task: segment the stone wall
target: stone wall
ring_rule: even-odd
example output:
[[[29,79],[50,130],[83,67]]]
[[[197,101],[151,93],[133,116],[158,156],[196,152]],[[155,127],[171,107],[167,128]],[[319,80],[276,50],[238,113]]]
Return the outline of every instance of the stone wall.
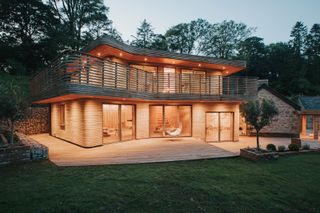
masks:
[[[300,129],[300,112],[290,105],[264,88],[261,88],[258,93],[258,99],[260,100],[264,99],[268,100],[272,100],[275,104],[279,111],[279,115],[273,119],[271,124],[265,127],[261,131],[261,136],[272,136],[276,137],[280,136],[287,137],[299,137]],[[255,133],[247,130],[245,135],[254,135]],[[246,124],[241,123],[241,129],[247,129]]]
[[[274,101],[275,104],[279,111],[279,115],[273,119],[272,123],[268,126],[264,127],[261,131],[262,134],[267,133],[279,134],[280,133],[284,135],[288,134],[286,135],[298,136],[300,132],[300,115],[299,111],[294,108],[290,105],[274,95],[269,92],[265,89],[261,89],[258,93],[258,97],[260,100],[265,99]]]
[[[23,163],[32,161],[48,159],[48,148],[27,136],[21,133],[17,133],[17,137],[19,138],[20,144],[18,145],[12,146],[8,145],[4,147],[0,147],[0,165],[15,163]]]
[[[45,133],[49,133],[50,131],[50,116],[49,107],[47,106],[34,106],[30,108],[30,112],[28,116],[25,118],[16,122],[16,131],[20,132],[27,135],[38,134]],[[3,120],[0,124],[4,129],[5,127],[5,123]]]

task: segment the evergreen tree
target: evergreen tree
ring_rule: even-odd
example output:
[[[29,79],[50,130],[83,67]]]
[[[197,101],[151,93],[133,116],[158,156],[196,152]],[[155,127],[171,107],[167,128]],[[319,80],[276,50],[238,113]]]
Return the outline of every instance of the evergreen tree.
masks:
[[[307,35],[307,27],[302,23],[304,22],[297,21],[292,30],[290,35],[291,39],[289,42],[293,49],[295,53],[295,54],[300,55],[304,52],[305,47],[305,43]]]
[[[320,79],[320,24],[314,24],[309,33],[306,40],[306,53],[305,53],[307,57],[307,70],[306,75],[309,80],[310,78],[310,82],[313,83],[313,89],[312,94],[319,95],[320,93],[320,83],[319,85]]]
[[[156,36],[153,30],[153,28],[151,24],[146,21],[146,19],[144,19],[141,24],[140,27],[138,27],[136,36],[134,36],[134,40],[131,43],[131,45],[138,47],[145,48],[151,48],[155,40]]]

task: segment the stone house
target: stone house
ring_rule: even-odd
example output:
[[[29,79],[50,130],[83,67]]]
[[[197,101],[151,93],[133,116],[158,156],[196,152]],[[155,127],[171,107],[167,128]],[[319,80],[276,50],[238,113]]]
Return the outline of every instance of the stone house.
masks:
[[[261,131],[261,136],[282,137],[299,137],[301,127],[300,126],[300,106],[281,94],[276,91],[269,86],[268,87],[267,80],[261,83],[258,89],[257,99],[262,100],[262,99],[271,100],[274,102],[279,111],[279,115],[274,118],[271,124],[265,127]],[[241,135],[255,135],[254,130],[250,126],[246,124],[245,119],[241,117],[240,120],[240,129]]]

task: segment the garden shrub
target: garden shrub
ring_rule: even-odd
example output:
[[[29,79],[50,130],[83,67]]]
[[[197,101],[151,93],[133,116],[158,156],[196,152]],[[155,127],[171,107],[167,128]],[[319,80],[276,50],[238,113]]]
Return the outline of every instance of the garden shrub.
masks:
[[[288,147],[290,151],[299,151],[299,146],[296,144],[290,144]]]
[[[286,149],[287,148],[283,145],[279,145],[281,146],[278,146],[278,151],[280,152],[284,152]]]
[[[268,151],[276,151],[276,146],[273,144],[268,144],[266,147]]]
[[[310,150],[310,145],[308,144],[304,144],[302,147],[303,150]]]

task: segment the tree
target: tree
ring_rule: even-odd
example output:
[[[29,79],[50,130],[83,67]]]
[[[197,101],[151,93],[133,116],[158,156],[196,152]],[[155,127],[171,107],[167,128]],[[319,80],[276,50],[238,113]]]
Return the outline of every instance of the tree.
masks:
[[[27,116],[29,107],[30,105],[26,94],[24,90],[23,90],[13,82],[8,82],[10,83],[1,83],[0,86],[0,92],[1,90],[0,97],[0,118],[6,120],[7,122],[7,126],[10,131],[10,142],[12,145],[14,141],[15,125],[16,121],[26,116]]]
[[[59,21],[54,16],[49,7],[40,0],[21,1],[15,0],[2,0],[0,3],[0,46],[2,51],[0,53],[0,64],[1,70],[11,73],[28,74],[33,72],[40,68],[44,63],[52,58],[52,55],[56,55],[56,48],[45,48],[53,45],[53,40],[49,38],[49,34]]]
[[[290,35],[291,39],[288,43],[292,46],[295,53],[296,54],[300,56],[303,52],[305,48],[305,43],[307,35],[307,27],[303,24],[304,23],[299,21],[298,23],[297,21],[293,28]]]
[[[263,79],[268,78],[268,67],[267,67],[265,62],[266,52],[266,47],[263,41],[263,38],[257,37],[250,37],[240,43],[238,51],[237,59],[245,60],[247,62],[247,66],[246,70],[248,75],[255,76]]]
[[[88,39],[92,40],[104,35],[109,35],[118,39],[120,35],[114,29],[112,26],[112,22],[107,16],[109,8],[105,6],[102,0],[47,0],[54,13],[59,19],[61,23],[61,27],[65,29],[65,35],[67,35],[65,39],[65,45],[70,47],[73,49],[78,50],[82,47],[87,44]]]
[[[220,23],[212,24],[209,28],[204,38],[201,42],[201,52],[208,56],[212,56],[220,58],[230,58],[233,56],[235,56],[240,44],[252,34],[255,29],[251,28],[246,25],[242,23],[237,23],[233,21],[224,21]]]
[[[270,124],[273,118],[279,114],[278,110],[275,105],[273,101],[263,99],[260,103],[257,99],[257,101],[250,101],[246,103],[242,103],[241,106],[241,114],[246,120],[249,124],[255,128],[256,132],[256,134],[257,150],[260,151],[260,147],[259,138],[261,129],[266,126]]]
[[[152,43],[150,48],[152,49],[161,50],[167,51],[168,49],[167,41],[165,37],[161,34],[155,34],[154,37],[153,43]]]
[[[154,33],[152,25],[145,20],[147,19],[144,19],[141,23],[140,27],[138,27],[136,36],[134,36],[134,40],[131,43],[131,45],[138,47],[145,48],[151,48],[155,40],[156,35]]]
[[[305,55],[307,56],[306,59],[307,66],[306,71],[306,75],[307,79],[309,79],[313,86],[313,89],[312,94],[315,95],[319,95],[320,93],[320,84],[319,86],[320,78],[320,24],[314,24],[311,29],[306,39],[306,50]]]
[[[194,20],[189,23],[182,23],[169,28],[165,34],[165,36],[167,40],[168,45],[168,49],[173,52],[176,52],[188,54],[194,53],[199,54],[200,52],[200,42],[203,37],[206,33],[207,29],[210,25],[206,20],[200,19],[196,19],[198,20]]]

